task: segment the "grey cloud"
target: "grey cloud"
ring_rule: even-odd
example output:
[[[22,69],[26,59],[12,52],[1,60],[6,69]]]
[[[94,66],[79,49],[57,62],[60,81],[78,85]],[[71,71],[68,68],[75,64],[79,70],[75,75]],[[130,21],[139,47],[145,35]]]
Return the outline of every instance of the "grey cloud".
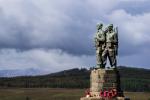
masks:
[[[106,0],[103,4],[103,5],[96,0],[92,1],[91,0],[74,2],[74,1],[65,0],[64,2],[52,1],[36,1],[34,0],[30,1],[26,1],[22,0],[15,3],[10,1],[2,2],[0,6],[2,9],[3,13],[0,14],[5,18],[3,23],[9,23],[2,26],[1,25],[1,30],[3,31],[0,35],[1,40],[0,45],[1,48],[14,48],[22,50],[37,48],[41,48],[50,49],[54,48],[57,49],[61,49],[69,53],[76,54],[94,54],[93,49],[93,43],[92,45],[93,40],[89,37],[93,35],[95,30],[95,25],[97,23],[96,20],[99,20],[100,15],[103,20],[104,18],[103,14],[109,11],[113,8],[113,5],[106,6],[104,5],[108,5],[108,0]],[[100,7],[96,7],[94,6],[98,6],[99,3],[101,6],[99,10],[98,8]],[[5,37],[3,37],[3,34],[5,34]],[[8,4],[11,2],[13,4]],[[12,7],[17,7],[15,8]]]
[[[125,10],[121,9],[122,10],[117,10],[113,12],[108,16],[108,20],[109,18],[110,22],[115,23],[118,27],[119,25],[119,37],[120,47],[120,51],[121,55],[129,55],[141,53],[145,48],[150,49],[150,46],[148,45],[150,41],[150,37],[148,33],[150,32],[149,28],[148,27],[150,23],[148,19],[150,15],[150,13],[141,14],[137,15],[131,15],[131,14],[126,12]]]
[[[149,66],[150,62],[149,61],[150,55],[149,54],[149,50],[143,50],[145,51],[141,51],[141,52],[137,54],[131,55],[121,57],[120,56],[118,60],[119,64],[120,65],[124,65],[128,66],[135,67],[135,66],[141,68],[145,68],[150,69]]]
[[[35,67],[44,66],[44,68],[50,68],[47,66],[56,66],[61,69],[68,68],[72,68],[73,65],[80,66],[87,66],[91,64],[95,65],[95,53],[93,41],[93,36],[96,30],[96,23],[100,21],[106,25],[112,22],[114,25],[119,27],[119,52],[121,61],[120,64],[125,60],[130,65],[129,61],[133,61],[136,66],[138,59],[131,59],[138,56],[138,57],[142,55],[143,59],[143,63],[147,63],[144,60],[145,53],[143,53],[144,49],[149,50],[150,48],[149,42],[150,38],[149,32],[150,32],[148,25],[150,25],[149,18],[150,14],[148,9],[149,1],[139,1],[135,2],[127,1],[106,0],[102,2],[99,0],[76,0],[78,1],[70,0],[12,0],[0,1],[0,48],[1,50],[0,57],[4,57],[6,59],[1,59],[0,66],[9,66],[6,68],[11,68],[17,66],[19,66],[15,68],[30,66]],[[63,67],[57,63],[63,59]],[[4,60],[11,60],[7,64]],[[8,59],[5,53],[9,53]],[[74,61],[70,60],[73,56]],[[71,62],[71,65],[66,63]],[[20,56],[22,60],[20,62]],[[53,70],[59,70],[54,68]],[[56,59],[52,59],[56,57]],[[140,37],[143,36],[143,38]]]
[[[43,1],[27,0],[28,1],[23,0],[17,1],[1,1],[0,8],[1,6],[1,13],[0,11],[1,16],[0,18],[1,22],[0,26],[1,30],[0,35],[0,48],[13,48],[23,50],[27,50],[36,48],[55,49],[61,49],[66,52],[73,54],[80,55],[85,54],[90,55],[94,54],[93,36],[95,31],[96,31],[95,26],[97,22],[101,20],[103,22],[108,23],[112,22],[117,25],[118,25],[121,30],[119,34],[121,33],[120,48],[121,55],[132,54],[136,50],[126,50],[125,47],[133,47],[132,43],[127,41],[129,37],[123,38],[124,36],[122,33],[125,33],[126,29],[123,27],[124,23],[117,24],[118,19],[112,19],[111,17],[113,12],[119,9],[125,9],[126,12],[127,8],[131,13],[135,11],[127,7],[134,3],[129,1],[125,2],[126,6],[122,6],[124,2],[111,1],[107,0],[102,3],[97,0],[72,1],[67,0],[61,1],[51,1],[47,0]],[[143,1],[141,6],[141,2],[136,2],[136,8],[139,6],[144,9],[145,2],[149,1]],[[120,19],[121,20],[128,20],[130,14],[126,14],[128,18]],[[117,16],[121,16],[125,13],[116,12],[121,14]],[[145,10],[140,10],[143,11]],[[109,17],[106,16],[111,16]]]

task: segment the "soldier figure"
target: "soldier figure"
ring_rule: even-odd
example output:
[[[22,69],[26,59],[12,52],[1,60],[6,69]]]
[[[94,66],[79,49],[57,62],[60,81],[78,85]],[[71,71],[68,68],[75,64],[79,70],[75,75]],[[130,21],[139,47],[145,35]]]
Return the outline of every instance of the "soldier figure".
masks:
[[[102,54],[102,60],[104,64],[104,67],[106,65],[107,61],[107,55],[111,66],[111,68],[116,68],[117,64],[116,66],[117,62],[116,57],[118,55],[117,51],[118,52],[117,48],[118,50],[118,38],[117,27],[114,32],[113,28],[113,24],[110,24],[108,27],[108,29],[106,33],[106,45],[105,49]]]
[[[104,68],[105,67],[103,63],[102,54],[105,48],[105,44],[106,38],[105,34],[102,28],[103,26],[102,22],[101,24],[97,24],[97,33],[95,35],[95,39],[94,37],[95,41],[96,53],[97,63],[97,67],[100,68]]]

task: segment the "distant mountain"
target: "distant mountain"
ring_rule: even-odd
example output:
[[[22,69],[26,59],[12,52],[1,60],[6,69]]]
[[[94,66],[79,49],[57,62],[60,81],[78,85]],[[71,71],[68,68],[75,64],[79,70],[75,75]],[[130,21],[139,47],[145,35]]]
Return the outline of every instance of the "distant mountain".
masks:
[[[0,77],[9,77],[22,76],[31,76],[40,75],[44,73],[45,72],[40,71],[42,70],[31,68],[27,69],[20,69],[6,70],[0,70]]]

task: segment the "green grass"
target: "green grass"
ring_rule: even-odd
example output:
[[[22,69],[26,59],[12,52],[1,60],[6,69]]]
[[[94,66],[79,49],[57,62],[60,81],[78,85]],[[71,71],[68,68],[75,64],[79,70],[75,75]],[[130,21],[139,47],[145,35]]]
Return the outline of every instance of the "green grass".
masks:
[[[47,88],[18,88],[10,89],[6,88],[8,89],[0,89],[0,100],[79,100],[81,99],[79,98],[84,96],[84,90],[82,89],[63,89]],[[125,92],[125,96],[130,98],[132,100],[150,100],[150,93],[142,92]]]

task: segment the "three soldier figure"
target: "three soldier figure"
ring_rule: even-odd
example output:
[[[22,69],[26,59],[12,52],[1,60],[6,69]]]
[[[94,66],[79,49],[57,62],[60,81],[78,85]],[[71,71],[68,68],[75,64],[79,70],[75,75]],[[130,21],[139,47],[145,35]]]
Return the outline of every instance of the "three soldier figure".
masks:
[[[117,64],[116,56],[118,55],[118,32],[116,27],[114,30],[113,25],[114,24],[110,24],[104,31],[103,28],[103,24],[98,24],[97,27],[97,31],[95,35],[95,44],[96,50],[97,66],[99,68],[105,68],[107,61],[107,57],[108,57],[111,67],[112,68],[116,68]]]

